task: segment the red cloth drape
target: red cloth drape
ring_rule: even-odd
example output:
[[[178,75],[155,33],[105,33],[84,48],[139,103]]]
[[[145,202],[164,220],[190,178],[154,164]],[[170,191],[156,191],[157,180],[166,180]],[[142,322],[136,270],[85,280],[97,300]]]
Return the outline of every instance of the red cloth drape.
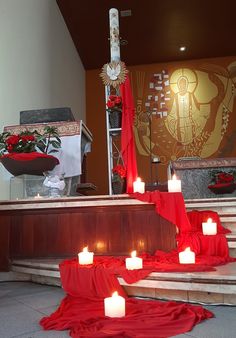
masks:
[[[103,299],[110,296],[115,290],[121,295],[126,297],[122,288],[114,278],[114,274],[120,271],[121,275],[124,270],[124,258],[104,257],[96,257],[93,265],[83,267],[79,266],[77,259],[64,261],[60,265],[61,278],[63,289],[67,292],[67,296],[63,299],[58,309],[51,315],[42,319],[40,323],[46,331],[50,329],[59,330],[70,329],[70,335],[74,338],[89,338],[122,337],[131,338],[135,337],[140,338],[163,338],[186,332],[192,329],[194,325],[205,319],[211,318],[213,314],[207,310],[200,306],[194,306],[189,304],[173,302],[167,302],[126,298],[126,316],[122,318],[109,318],[104,316],[104,310]],[[135,275],[136,271],[130,271],[130,276]]]
[[[203,265],[214,266],[225,264],[236,260],[236,259],[229,256],[229,251],[227,241],[225,237],[226,232],[227,233],[231,231],[222,226],[217,212],[208,210],[200,211],[193,211],[186,213],[184,201],[182,193],[178,192],[174,193],[163,192],[157,191],[148,191],[143,194],[137,193],[131,195],[131,197],[139,199],[139,200],[155,204],[156,212],[178,227],[179,233],[176,238],[177,240],[177,251],[173,251],[172,253],[167,255],[168,259],[173,263],[178,262],[178,252],[185,250],[188,246],[198,257],[198,259]],[[217,235],[209,236],[202,235],[202,222],[208,221],[206,220],[211,217],[213,221],[217,223]],[[161,257],[164,258],[165,254]]]
[[[217,233],[220,234],[226,234],[231,232],[230,230],[223,227],[220,220],[218,213],[210,210],[195,210],[187,212],[187,215],[191,225],[191,232],[202,232],[202,222],[207,222],[208,219],[211,218],[213,223],[214,222],[217,223]]]
[[[177,226],[179,230],[187,232],[191,230],[191,225],[187,216],[183,197],[182,193],[178,192],[175,193],[161,192],[157,190],[155,191],[148,191],[143,194],[137,193],[131,194],[131,198],[132,197],[145,202],[153,203],[155,204],[156,212],[169,221]]]
[[[121,143],[121,151],[123,160],[127,171],[127,175],[126,180],[127,180],[127,184],[126,193],[133,193],[133,183],[137,177],[137,167],[136,158],[135,143],[133,131],[133,126],[135,110],[133,100],[132,92],[129,78],[127,75],[125,82],[120,85],[120,89],[122,100],[122,120]]]

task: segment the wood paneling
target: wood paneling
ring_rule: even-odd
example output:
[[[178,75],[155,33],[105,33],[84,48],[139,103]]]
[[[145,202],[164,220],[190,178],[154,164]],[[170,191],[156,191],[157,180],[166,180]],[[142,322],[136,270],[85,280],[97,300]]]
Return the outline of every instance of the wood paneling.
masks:
[[[116,255],[129,254],[134,249],[140,252],[144,252],[154,253],[157,249],[168,251],[175,248],[175,226],[157,215],[153,205],[148,205],[134,206],[123,206],[88,207],[49,209],[2,211],[0,217],[0,223],[1,225],[4,221],[7,225],[5,237],[9,236],[7,230],[10,230],[10,251],[5,244],[5,251],[2,257],[7,255],[11,258],[59,257],[66,256],[75,256],[83,247],[88,245],[90,250],[96,254],[109,255]]]
[[[0,229],[0,271],[8,271],[9,267],[9,243],[10,223],[10,218],[7,216],[3,216],[5,215],[1,216]]]

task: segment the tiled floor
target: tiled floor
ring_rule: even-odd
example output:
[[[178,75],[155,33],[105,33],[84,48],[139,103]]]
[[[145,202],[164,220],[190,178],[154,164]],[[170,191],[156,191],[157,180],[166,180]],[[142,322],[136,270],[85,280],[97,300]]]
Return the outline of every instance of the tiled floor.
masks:
[[[64,295],[63,290],[58,287],[35,284],[28,282],[0,282],[0,338],[11,338],[15,337],[22,338],[60,338],[69,337],[68,331],[43,331],[39,325],[39,320],[46,315],[51,314],[57,307]],[[189,333],[176,336],[176,338],[236,338],[236,307],[228,306],[205,306],[215,314],[215,318],[206,321],[199,324]]]

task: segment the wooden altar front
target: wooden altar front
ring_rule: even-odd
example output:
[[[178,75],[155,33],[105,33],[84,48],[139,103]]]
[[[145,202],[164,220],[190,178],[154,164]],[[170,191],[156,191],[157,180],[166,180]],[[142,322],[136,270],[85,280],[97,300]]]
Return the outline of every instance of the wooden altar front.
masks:
[[[114,197],[109,196],[79,197],[73,197],[55,200],[50,199],[40,200],[9,201],[0,203],[0,271],[9,271],[11,259],[22,258],[32,258],[51,257],[55,258],[66,257],[74,257],[86,246],[97,255],[130,255],[131,251],[154,253],[157,249],[166,251],[170,251],[176,247],[175,237],[176,233],[176,227],[156,213],[154,204],[142,202],[123,195]]]

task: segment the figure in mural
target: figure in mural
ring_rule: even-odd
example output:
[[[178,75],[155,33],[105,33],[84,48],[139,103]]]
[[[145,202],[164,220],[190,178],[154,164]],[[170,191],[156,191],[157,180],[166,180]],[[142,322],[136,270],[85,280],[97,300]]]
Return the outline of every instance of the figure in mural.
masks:
[[[172,90],[175,94],[173,100],[172,106],[165,121],[165,125],[168,130],[173,137],[179,142],[184,145],[186,145],[192,142],[194,138],[198,136],[204,128],[210,113],[210,104],[202,104],[198,102],[194,94],[194,89],[195,91],[197,83],[195,73],[188,69],[182,69],[182,70],[178,70],[173,73],[170,80],[170,85]],[[180,71],[181,71],[180,77],[179,75]],[[176,80],[176,74],[178,77]]]
[[[154,70],[151,74],[139,71],[137,78],[137,100],[135,124],[134,130],[138,155],[144,159],[158,156],[161,160],[160,173],[164,175],[161,168],[166,168],[170,160],[175,160],[181,157],[200,157],[202,158],[235,156],[236,152],[235,140],[236,102],[235,98],[236,94],[236,61],[231,58],[227,61],[223,64],[200,62],[193,68],[180,68],[173,71],[169,69],[164,72],[160,69]],[[159,77],[161,73],[170,75],[168,79],[163,78],[163,81],[169,80],[169,86],[159,89],[160,81]],[[167,115],[159,114],[162,101],[166,101]],[[144,77],[148,74],[147,81]]]

